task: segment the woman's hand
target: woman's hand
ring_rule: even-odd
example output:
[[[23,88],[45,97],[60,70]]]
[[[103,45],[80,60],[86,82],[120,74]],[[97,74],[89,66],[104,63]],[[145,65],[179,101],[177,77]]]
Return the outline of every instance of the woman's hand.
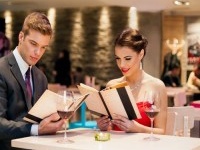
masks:
[[[99,118],[95,121],[97,121],[97,124],[100,130],[105,131],[109,130],[111,126],[112,125],[109,117],[108,116],[104,116],[100,118]]]
[[[112,123],[119,127],[120,129],[126,132],[136,132],[136,124],[138,123],[132,120],[127,119],[127,118],[120,115],[115,114],[115,119],[112,120]]]

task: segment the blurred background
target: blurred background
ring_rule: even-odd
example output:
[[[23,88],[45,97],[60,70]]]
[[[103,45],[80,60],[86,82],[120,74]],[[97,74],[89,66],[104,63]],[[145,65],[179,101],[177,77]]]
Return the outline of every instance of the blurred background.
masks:
[[[200,29],[200,0],[183,0],[179,1],[169,0],[125,0],[121,1],[111,0],[42,0],[0,0],[0,31],[4,33],[10,42],[10,50],[13,50],[18,43],[18,36],[24,19],[27,14],[33,11],[42,11],[47,15],[51,22],[54,31],[51,46],[38,64],[47,76],[50,83],[54,83],[55,80],[53,72],[55,68],[55,63],[60,52],[64,50],[69,52],[69,57],[71,64],[71,73],[74,74],[78,68],[81,68],[82,74],[90,76],[95,76],[97,84],[104,86],[108,80],[122,76],[116,66],[113,53],[113,43],[117,34],[127,27],[131,27],[139,29],[144,36],[146,36],[149,42],[147,49],[147,54],[143,63],[143,67],[145,71],[154,76],[160,78],[164,65],[164,58],[167,53],[171,52],[173,48],[177,49],[180,53],[179,57],[181,62],[181,81],[183,85],[186,83],[188,75],[191,70],[194,63],[199,62],[200,49],[199,45]]]

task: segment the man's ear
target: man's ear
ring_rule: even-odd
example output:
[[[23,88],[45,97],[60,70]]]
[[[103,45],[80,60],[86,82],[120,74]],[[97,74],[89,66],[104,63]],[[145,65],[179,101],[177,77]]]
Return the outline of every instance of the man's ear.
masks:
[[[20,44],[24,39],[24,34],[21,30],[18,37],[19,41]]]

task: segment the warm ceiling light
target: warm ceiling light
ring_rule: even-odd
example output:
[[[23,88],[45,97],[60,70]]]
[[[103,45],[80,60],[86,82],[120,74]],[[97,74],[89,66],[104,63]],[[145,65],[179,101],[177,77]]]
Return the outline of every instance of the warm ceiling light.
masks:
[[[190,5],[190,2],[188,1],[179,0],[175,0],[174,3],[176,5],[180,5],[178,6],[184,5],[188,5],[186,6]]]

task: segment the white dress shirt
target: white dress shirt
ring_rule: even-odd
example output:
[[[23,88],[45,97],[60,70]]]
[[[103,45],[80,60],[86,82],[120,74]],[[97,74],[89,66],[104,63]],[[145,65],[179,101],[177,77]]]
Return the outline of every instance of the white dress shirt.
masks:
[[[20,70],[23,76],[24,81],[25,80],[25,76],[26,72],[28,69],[30,67],[30,70],[32,66],[30,66],[25,62],[21,56],[17,48],[18,47],[16,47],[13,52],[15,58],[18,64]],[[31,135],[38,135],[38,124],[33,124],[31,128]],[[33,91],[32,75],[31,73],[30,75],[31,81],[31,86]]]

